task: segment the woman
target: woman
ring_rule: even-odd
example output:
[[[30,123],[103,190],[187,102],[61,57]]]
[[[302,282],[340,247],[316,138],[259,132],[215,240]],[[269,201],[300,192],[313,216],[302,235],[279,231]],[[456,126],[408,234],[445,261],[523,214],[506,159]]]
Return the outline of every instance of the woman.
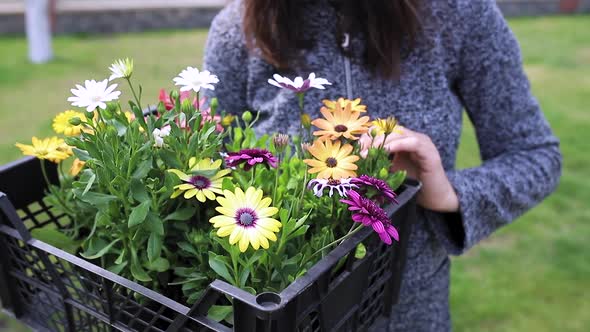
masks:
[[[262,112],[258,132],[296,132],[300,122],[296,95],[265,83],[275,72],[288,77],[308,75],[312,71],[334,83],[327,90],[311,90],[306,97],[305,111],[315,117],[319,116],[320,100],[344,96],[350,99],[361,97],[373,117],[395,116],[405,128],[403,136],[388,146],[396,156],[394,163],[422,181],[423,189],[419,195],[419,220],[412,231],[399,304],[393,308],[390,326],[394,331],[447,331],[451,329],[448,300],[450,262],[448,256],[461,254],[502,226],[507,224],[547,196],[557,185],[561,169],[559,145],[530,91],[529,83],[523,71],[518,44],[493,0],[340,0],[244,0],[233,2],[218,15],[212,24],[206,48],[205,67],[219,77],[220,81],[213,94],[219,98],[220,109],[235,113],[248,109]],[[480,167],[455,171],[455,159],[461,131],[463,108],[475,126],[483,163]]]

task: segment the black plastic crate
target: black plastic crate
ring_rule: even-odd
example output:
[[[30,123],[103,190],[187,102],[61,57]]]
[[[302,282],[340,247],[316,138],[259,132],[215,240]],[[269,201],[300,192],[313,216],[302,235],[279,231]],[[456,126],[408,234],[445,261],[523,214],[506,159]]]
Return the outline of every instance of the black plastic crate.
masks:
[[[366,228],[333,250],[305,274],[280,293],[265,293],[255,296],[219,280],[212,282],[200,300],[191,308],[36,239],[32,238],[29,231],[52,224],[60,228],[69,224],[68,218],[55,212],[53,208],[43,202],[46,186],[41,173],[40,162],[33,158],[25,158],[0,168],[0,299],[4,307],[22,321],[39,331],[252,331],[364,331],[379,320],[387,319],[391,308],[397,302],[410,228],[415,218],[415,196],[421,186],[417,181],[407,180],[398,192],[399,205],[392,205],[386,208],[400,234],[400,242],[390,246],[383,244],[370,228]],[[233,298],[234,326],[216,322],[206,317],[210,306],[227,301],[227,297]],[[367,248],[367,255],[361,260],[354,258],[355,248],[361,241]],[[49,177],[53,181],[57,181],[57,171],[54,164],[47,164]],[[340,269],[334,269],[343,259],[345,263]]]

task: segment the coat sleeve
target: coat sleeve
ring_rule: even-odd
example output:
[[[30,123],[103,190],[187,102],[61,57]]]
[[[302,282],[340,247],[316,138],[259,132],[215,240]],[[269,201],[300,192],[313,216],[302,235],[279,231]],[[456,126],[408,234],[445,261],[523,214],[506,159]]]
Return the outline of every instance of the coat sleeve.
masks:
[[[460,71],[456,85],[458,94],[475,129],[483,165],[474,168],[448,171],[447,175],[459,198],[461,212],[444,216],[444,222],[435,224],[449,253],[459,255],[502,226],[507,224],[540,202],[556,188],[561,172],[561,157],[558,140],[553,134],[536,100],[531,94],[529,82],[523,70],[519,46],[513,34],[493,0],[469,1],[463,13],[465,33],[460,52]]]
[[[241,1],[231,1],[214,19],[210,28],[205,47],[204,64],[204,69],[218,76],[219,81],[214,90],[205,90],[204,93],[208,100],[213,97],[217,97],[219,105],[218,110],[233,114],[241,114],[247,107],[248,54],[241,25]]]

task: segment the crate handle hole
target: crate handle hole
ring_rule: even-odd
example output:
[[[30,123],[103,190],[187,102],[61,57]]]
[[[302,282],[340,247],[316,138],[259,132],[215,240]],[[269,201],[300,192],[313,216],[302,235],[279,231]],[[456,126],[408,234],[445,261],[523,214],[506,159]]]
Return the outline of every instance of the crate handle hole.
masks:
[[[279,305],[281,302],[281,296],[273,292],[265,292],[256,296],[256,301],[260,306],[267,307],[273,307]]]

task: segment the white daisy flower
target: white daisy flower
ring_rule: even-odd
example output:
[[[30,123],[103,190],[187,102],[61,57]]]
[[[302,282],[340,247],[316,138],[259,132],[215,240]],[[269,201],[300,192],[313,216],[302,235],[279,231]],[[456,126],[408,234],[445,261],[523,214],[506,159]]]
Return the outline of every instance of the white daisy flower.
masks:
[[[308,188],[314,191],[314,193],[318,198],[323,196],[324,189],[329,188],[329,196],[332,197],[335,189],[341,197],[347,197],[346,192],[354,188],[358,188],[358,186],[350,182],[354,179],[352,178],[345,179],[341,179],[337,180],[331,179],[314,179],[310,180],[308,184]]]
[[[188,67],[180,73],[179,76],[174,78],[175,85],[181,86],[180,90],[181,92],[193,90],[193,91],[198,92],[202,89],[207,89],[214,90],[214,84],[218,84],[219,80],[217,76],[212,74],[208,71],[200,71],[196,68]]]
[[[109,81],[107,79],[98,82],[94,80],[86,80],[83,86],[76,84],[76,89],[71,89],[73,96],[67,99],[73,106],[80,107],[85,107],[89,113],[98,107],[104,110],[107,106],[106,103],[118,99],[121,92],[119,91],[114,91],[118,84],[115,84],[108,86]]]
[[[127,58],[125,59],[120,59],[115,61],[109,68],[112,74],[109,79],[109,81],[119,78],[128,78],[132,76],[134,64],[132,59]]]
[[[321,89],[325,89],[324,85],[332,85],[327,79],[321,78],[316,78],[315,73],[311,73],[305,81],[302,77],[297,77],[293,80],[286,77],[281,76],[277,74],[273,75],[273,79],[269,79],[268,82],[270,84],[277,87],[290,90],[299,93],[303,93],[312,88]]]
[[[162,128],[161,129],[157,128],[153,130],[153,136],[155,141],[154,146],[160,148],[164,147],[164,138],[170,135],[171,128],[170,126],[166,126]]]

